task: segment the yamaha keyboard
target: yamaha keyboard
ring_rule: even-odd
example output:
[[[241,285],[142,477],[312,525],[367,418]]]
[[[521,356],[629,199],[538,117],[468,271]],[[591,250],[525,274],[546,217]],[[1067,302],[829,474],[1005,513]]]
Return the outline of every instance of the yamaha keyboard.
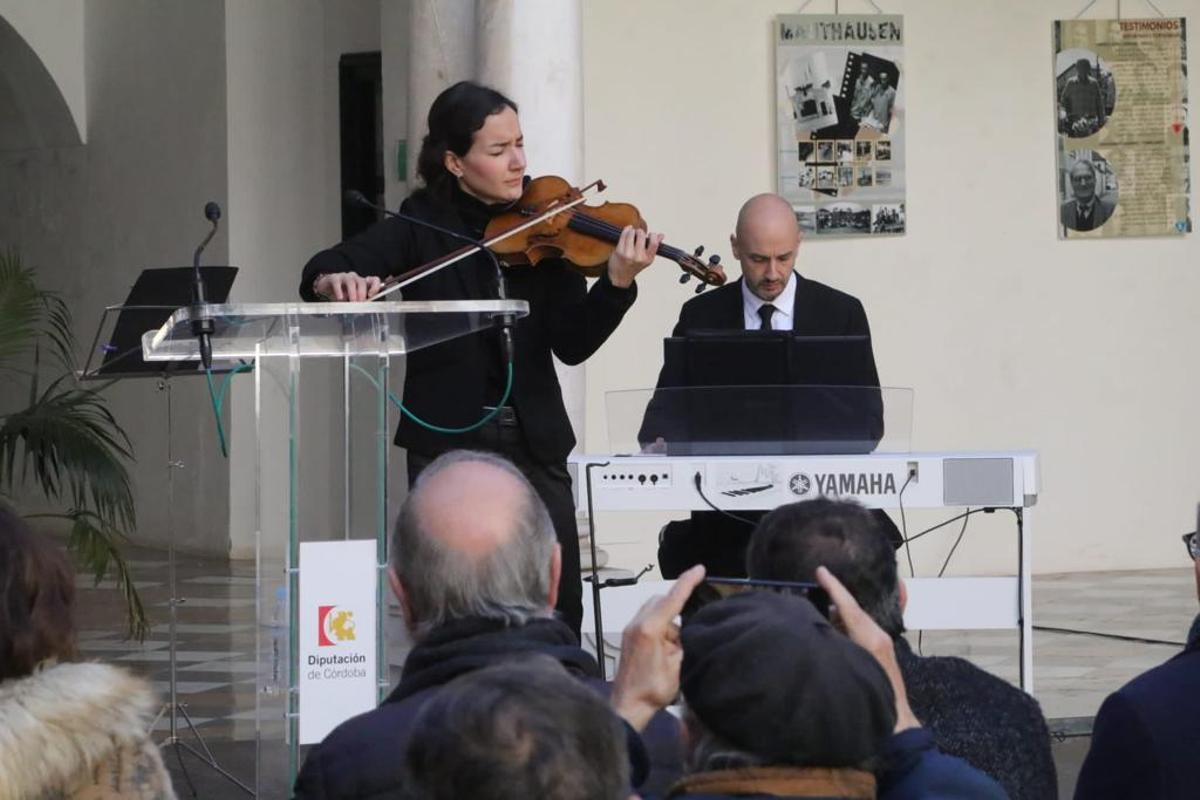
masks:
[[[1039,487],[1038,456],[1034,451],[989,451],[983,452],[903,453],[821,456],[779,455],[743,456],[674,456],[647,454],[624,456],[572,456],[569,462],[577,510],[586,513],[593,543],[596,539],[596,512],[724,510],[733,512],[765,509],[822,496],[856,500],[869,508],[1013,508],[1016,525],[1015,558],[1011,575],[980,577],[906,578],[909,602],[904,614],[908,629],[1019,629],[1020,686],[1028,692],[1033,691],[1030,530]],[[603,613],[622,620],[630,617],[647,597],[665,591],[665,584],[644,582],[636,586],[604,589]],[[589,597],[585,591],[585,633],[605,630],[595,581]],[[596,635],[597,649],[603,665],[604,636]]]
[[[723,510],[761,510],[822,495],[855,500],[871,508],[1003,507],[1028,509],[1036,503],[1038,488],[1037,454],[1030,451],[996,452],[850,455],[842,456],[680,456],[646,455],[601,457],[576,455],[570,459],[577,509],[587,512],[590,502],[595,511],[702,510],[715,506]]]

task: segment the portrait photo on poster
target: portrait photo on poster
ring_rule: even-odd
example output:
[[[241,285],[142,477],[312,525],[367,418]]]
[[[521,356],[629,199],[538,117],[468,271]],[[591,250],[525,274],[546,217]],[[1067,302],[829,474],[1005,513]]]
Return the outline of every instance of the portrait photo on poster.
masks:
[[[1081,47],[1059,51],[1055,57],[1056,92],[1059,133],[1071,138],[1081,138],[1093,135],[1102,129],[1115,110],[1117,99],[1117,88],[1111,67],[1093,51]]]
[[[886,134],[891,124],[900,77],[900,69],[896,63],[866,52],[849,52],[847,58],[841,94],[848,105],[851,118],[858,124]]]
[[[1094,150],[1073,150],[1067,152],[1060,181],[1060,222],[1063,227],[1073,231],[1086,232],[1101,228],[1112,216],[1119,203],[1119,190],[1116,172],[1105,158]]]

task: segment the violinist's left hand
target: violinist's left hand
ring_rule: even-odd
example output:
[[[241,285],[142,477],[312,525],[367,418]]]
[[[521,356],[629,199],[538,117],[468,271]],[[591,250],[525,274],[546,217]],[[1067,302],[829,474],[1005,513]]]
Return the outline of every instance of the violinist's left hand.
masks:
[[[653,262],[658,248],[664,238],[663,234],[647,232],[632,226],[626,226],[622,231],[619,240],[608,261],[608,278],[615,287],[626,288],[631,286],[637,274]]]

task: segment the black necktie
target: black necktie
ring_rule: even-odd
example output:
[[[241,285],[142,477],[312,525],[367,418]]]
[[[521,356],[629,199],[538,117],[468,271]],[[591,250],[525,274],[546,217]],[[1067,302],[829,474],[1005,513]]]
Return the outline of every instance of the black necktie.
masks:
[[[772,330],[771,319],[777,308],[771,304],[767,303],[761,306],[758,310],[758,314],[761,320],[759,330]]]

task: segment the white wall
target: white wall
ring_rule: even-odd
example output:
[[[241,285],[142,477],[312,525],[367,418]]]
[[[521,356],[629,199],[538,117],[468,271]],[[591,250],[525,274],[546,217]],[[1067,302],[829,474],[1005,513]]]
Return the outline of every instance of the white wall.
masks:
[[[1182,559],[1178,535],[1193,528],[1200,491],[1200,379],[1194,345],[1200,336],[1197,234],[1179,239],[1059,242],[1056,233],[1051,20],[1075,16],[1080,2],[889,0],[883,9],[906,16],[908,235],[880,240],[806,242],[800,253],[800,271],[860,296],[870,315],[882,381],[916,388],[914,450],[1034,448],[1042,454],[1042,487],[1036,518],[1035,568],[1040,572],[1178,566]],[[738,207],[747,196],[774,188],[772,19],[796,12],[799,4],[748,0],[739,3],[613,0],[583,4],[587,178],[608,181],[610,199],[635,201],[650,224],[682,248],[703,244],[732,265],[727,240]],[[670,262],[660,262],[656,273],[640,279],[641,298],[606,347],[588,363],[588,447],[604,446],[604,393],[611,390],[653,385],[660,358],[638,358],[668,333],[690,291],[678,286]],[[1001,571],[1016,557],[1007,523],[992,519],[971,526],[950,573]],[[956,530],[915,545],[919,573],[940,562]],[[1197,12],[1195,2],[1160,2],[1168,16]],[[869,5],[846,2],[843,13],[869,13]],[[618,528],[616,538],[645,538],[645,532]],[[833,13],[832,2],[809,5],[809,13]],[[632,565],[647,553],[644,545],[625,554]]]
[[[229,158],[228,163],[230,256],[241,268],[233,299],[239,302],[286,302],[296,300],[301,268],[313,253],[340,240],[340,174],[338,130],[338,59],[342,53],[379,50],[380,0],[358,0],[354,2],[273,0],[269,2],[228,3],[226,21]],[[231,455],[231,555],[239,558],[253,554],[254,486],[252,382],[249,376],[236,380],[232,405],[234,446]],[[338,433],[332,424],[340,419],[340,373],[327,364],[304,364],[306,395],[301,417],[309,443],[320,441],[325,452],[340,454]],[[340,525],[340,494],[318,476],[334,466],[333,483],[341,480],[340,457],[327,464],[310,457],[301,463],[303,486],[314,488],[307,496],[306,518],[316,529]],[[286,468],[284,443],[270,451],[279,458],[278,468]]]
[[[224,104],[223,9],[217,4],[162,4],[104,0],[88,3],[85,46],[88,107],[87,190],[79,199],[82,225],[67,233],[74,258],[56,266],[69,275],[80,330],[90,337],[103,305],[122,302],[133,280],[142,268],[190,265],[192,251],[209,228],[202,211],[206,200],[223,201],[226,194]],[[139,502],[139,540],[160,543],[166,541],[168,503],[172,509],[177,542],[187,549],[223,552],[227,549],[228,486],[206,393],[196,380],[178,379],[173,386],[174,454],[186,467],[177,472],[174,499],[166,499],[165,405],[152,380],[125,381],[110,390],[116,415],[133,437],[137,462],[133,476]],[[207,263],[227,263],[229,241],[220,233],[206,252]]]

